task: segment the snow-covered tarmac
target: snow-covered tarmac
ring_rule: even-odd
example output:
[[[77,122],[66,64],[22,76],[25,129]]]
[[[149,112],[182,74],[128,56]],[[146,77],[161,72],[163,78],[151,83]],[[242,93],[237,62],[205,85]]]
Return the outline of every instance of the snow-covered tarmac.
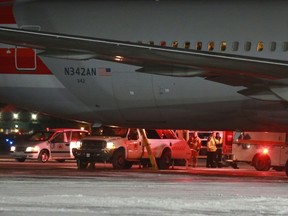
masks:
[[[103,175],[92,177],[41,177],[0,177],[0,215],[18,216],[23,215],[39,216],[64,215],[74,216],[85,215],[178,215],[231,215],[235,216],[240,215],[288,215],[288,181],[284,180],[266,180],[250,178],[224,177],[174,174],[145,173],[113,174],[106,175],[104,172]]]

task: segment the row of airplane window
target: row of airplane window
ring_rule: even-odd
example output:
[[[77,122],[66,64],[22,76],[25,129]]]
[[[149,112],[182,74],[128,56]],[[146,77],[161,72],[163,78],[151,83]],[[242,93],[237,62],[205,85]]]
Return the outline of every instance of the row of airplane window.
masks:
[[[226,51],[228,45],[227,41],[224,41],[220,42],[219,48],[214,41],[207,42],[206,48],[202,41],[198,41],[197,43],[196,41],[195,48],[196,50],[200,50],[217,51],[218,47],[221,52],[222,52]],[[277,44],[276,42],[272,42],[269,44],[265,44],[267,48],[268,49],[273,52],[276,51]],[[232,42],[231,47],[232,51],[238,51],[240,48],[240,42],[236,41]],[[256,49],[258,52],[262,52],[264,49],[264,42],[260,40],[257,44]],[[251,51],[253,43],[248,41],[244,43],[244,50],[247,51]],[[186,49],[188,49],[193,48],[190,42],[186,41],[183,45],[182,47]],[[173,41],[171,45],[171,47],[177,48],[181,48],[178,41]],[[283,42],[282,49],[282,51],[288,51],[288,42]],[[161,41],[159,46],[168,46],[166,42],[167,41]],[[150,41],[149,44],[152,45],[157,45],[153,42],[155,41]],[[138,41],[138,43],[143,43],[140,41]]]

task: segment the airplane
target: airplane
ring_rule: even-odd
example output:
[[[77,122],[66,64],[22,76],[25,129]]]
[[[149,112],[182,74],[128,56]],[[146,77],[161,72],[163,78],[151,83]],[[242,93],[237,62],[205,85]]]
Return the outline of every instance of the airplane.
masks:
[[[69,119],[87,122],[97,126],[102,124],[132,127],[210,130],[283,131],[288,129],[288,113],[287,109],[288,93],[288,37],[288,27],[287,1],[277,0],[232,1],[228,0],[120,0],[72,0],[68,1],[60,0],[0,0],[0,102],[12,104]]]

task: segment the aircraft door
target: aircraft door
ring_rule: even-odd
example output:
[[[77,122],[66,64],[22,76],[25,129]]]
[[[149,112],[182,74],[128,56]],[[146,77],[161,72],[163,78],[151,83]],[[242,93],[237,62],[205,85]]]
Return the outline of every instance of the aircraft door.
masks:
[[[15,66],[17,70],[22,71],[32,71],[37,69],[37,65],[36,52],[34,49],[22,47],[17,47],[16,45],[15,52]],[[39,31],[41,27],[37,26],[22,26],[21,29],[26,29]]]
[[[139,132],[137,129],[130,129],[130,131],[129,131],[126,143],[127,149],[127,158],[132,159],[136,159],[141,157],[143,149],[143,144],[142,144]]]
[[[50,142],[51,157],[54,159],[61,159],[70,158],[70,143],[67,138],[68,137],[66,133],[67,132],[59,132]]]
[[[36,70],[37,66],[36,59],[36,54],[34,50],[30,48],[16,47],[15,50],[15,66],[17,70],[22,71],[31,71]]]

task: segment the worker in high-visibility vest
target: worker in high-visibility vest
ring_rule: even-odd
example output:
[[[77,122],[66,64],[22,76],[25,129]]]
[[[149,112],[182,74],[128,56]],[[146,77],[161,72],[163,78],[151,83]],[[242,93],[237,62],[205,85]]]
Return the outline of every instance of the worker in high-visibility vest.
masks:
[[[213,132],[209,138],[207,144],[207,156],[206,167],[208,168],[212,167],[210,168],[215,168],[216,166],[216,152],[217,148],[216,145],[218,142],[216,139],[216,132]]]
[[[196,131],[191,134],[193,135],[189,137],[188,144],[190,148],[191,152],[191,157],[189,163],[192,167],[197,167],[199,152],[201,148],[201,140],[198,135],[198,131],[197,133]]]

